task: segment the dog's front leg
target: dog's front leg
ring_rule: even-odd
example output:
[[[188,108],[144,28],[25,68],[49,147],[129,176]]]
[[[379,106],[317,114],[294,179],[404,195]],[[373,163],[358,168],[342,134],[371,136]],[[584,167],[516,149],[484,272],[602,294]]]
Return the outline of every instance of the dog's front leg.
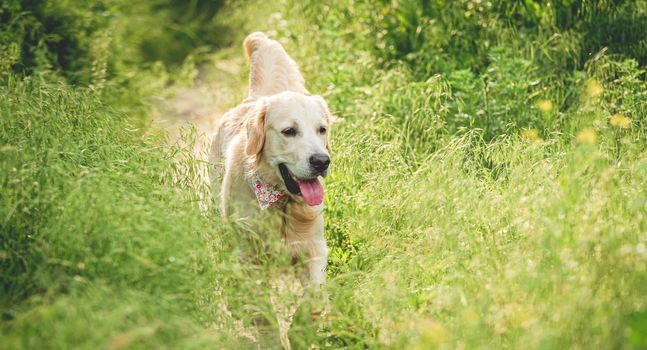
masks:
[[[325,240],[321,239],[321,240],[313,242],[313,245],[310,250],[309,255],[308,264],[308,268],[310,283],[314,286],[319,286],[325,283],[326,276],[327,256],[328,252],[328,248]]]
[[[325,283],[326,277],[327,256],[328,250],[325,240],[321,239],[321,240],[314,242],[310,251],[307,265],[310,283],[309,284],[314,297],[312,306],[311,313],[311,317],[315,320],[322,316],[326,312],[328,303],[328,298],[325,288],[320,288]]]

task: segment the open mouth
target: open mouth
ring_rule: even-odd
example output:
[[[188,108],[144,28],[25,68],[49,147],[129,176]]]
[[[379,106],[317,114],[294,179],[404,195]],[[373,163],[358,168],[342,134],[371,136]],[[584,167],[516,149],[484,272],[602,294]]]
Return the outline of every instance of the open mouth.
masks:
[[[299,179],[291,173],[285,164],[281,163],[279,166],[279,170],[288,191],[294,195],[301,195],[307,204],[311,206],[320,205],[323,201],[324,193],[323,188],[318,178],[308,179]]]

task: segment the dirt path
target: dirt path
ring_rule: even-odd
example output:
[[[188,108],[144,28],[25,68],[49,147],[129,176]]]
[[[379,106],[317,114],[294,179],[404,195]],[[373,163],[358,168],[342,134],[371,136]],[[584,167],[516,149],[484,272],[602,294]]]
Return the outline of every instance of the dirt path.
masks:
[[[166,132],[169,145],[190,151],[182,154],[192,158],[190,162],[183,161],[178,163],[174,176],[176,180],[191,184],[203,200],[203,208],[207,209],[209,201],[208,161],[210,142],[213,137],[218,118],[242,99],[246,93],[246,82],[245,73],[247,68],[242,52],[236,55],[233,48],[213,56],[208,62],[201,65],[198,69],[192,86],[170,87],[153,114],[153,128],[160,128]]]
[[[243,58],[230,58],[230,59],[214,57],[211,62],[203,64],[198,70],[193,87],[171,88],[169,92],[169,97],[163,102],[154,117],[154,123],[168,131],[170,144],[178,142],[182,145],[188,141],[181,136],[193,126],[199,136],[194,148],[196,156],[201,155],[214,131],[215,123],[220,116],[242,99],[246,92],[243,70],[247,69]]]

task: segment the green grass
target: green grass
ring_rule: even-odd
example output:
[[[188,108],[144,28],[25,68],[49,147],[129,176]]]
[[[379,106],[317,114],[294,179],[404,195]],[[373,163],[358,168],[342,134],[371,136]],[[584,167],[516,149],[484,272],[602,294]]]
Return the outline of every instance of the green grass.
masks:
[[[308,310],[317,302],[305,297],[288,334],[293,348],[643,348],[647,346],[647,100],[646,66],[647,8],[643,2],[602,1],[592,2],[550,1],[550,8],[537,2],[467,1],[338,2],[332,5],[299,1],[253,4],[196,2],[185,17],[172,16],[175,3],[162,1],[136,8],[123,1],[99,1],[97,5],[74,7],[68,2],[9,3],[1,5],[0,48],[0,135],[0,348],[256,348],[249,335],[260,317],[270,322],[266,347],[278,347],[272,277],[284,271],[289,259],[279,254],[254,266],[238,260],[241,227],[221,221],[215,210],[201,210],[194,179],[190,148],[164,147],[163,138],[147,122],[160,101],[191,81],[197,64],[210,70],[214,59],[241,62],[240,40],[251,30],[264,30],[282,42],[302,67],[310,90],[325,96],[338,119],[333,129],[333,169],[326,188],[326,236],[330,244],[327,314],[313,320]],[[155,41],[146,40],[141,23],[155,27]],[[177,55],[161,51],[166,42],[175,42]],[[208,40],[203,34],[227,28]],[[244,81],[244,68],[238,77],[224,82]],[[300,297],[287,293],[288,305]],[[218,13],[212,20],[203,13]]]

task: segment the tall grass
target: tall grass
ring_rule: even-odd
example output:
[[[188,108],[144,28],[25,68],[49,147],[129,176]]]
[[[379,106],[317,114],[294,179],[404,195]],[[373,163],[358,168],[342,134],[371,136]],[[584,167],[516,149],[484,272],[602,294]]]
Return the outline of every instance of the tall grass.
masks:
[[[0,343],[6,348],[188,348],[277,347],[285,309],[297,309],[288,334],[293,348],[644,348],[647,344],[647,136],[647,84],[645,80],[645,5],[641,2],[505,1],[457,1],[342,2],[286,1],[259,4],[227,3],[211,21],[199,1],[184,18],[169,9],[186,5],[160,1],[148,6],[105,1],[68,11],[70,2],[7,3],[0,15],[12,20],[0,30],[4,53],[1,57],[0,137],[2,326]],[[330,247],[326,306],[275,280],[284,274],[290,258],[279,252],[253,265],[240,260],[238,253],[246,228],[220,220],[215,210],[202,211],[190,174],[177,176],[179,170],[195,168],[178,163],[177,159],[193,160],[188,150],[163,148],[160,135],[144,126],[156,101],[169,87],[191,80],[194,62],[209,62],[210,56],[187,47],[235,43],[236,48],[220,51],[218,58],[240,57],[239,41],[250,30],[264,30],[282,42],[301,65],[310,90],[325,96],[339,121],[333,126],[333,170],[326,184],[326,234]],[[225,38],[185,37],[178,54],[160,53],[165,41],[178,39],[177,24],[197,34],[230,27]],[[34,34],[32,22],[63,14],[72,18]],[[139,27],[143,23],[160,24],[148,38]],[[70,56],[59,43],[75,43],[77,54]],[[51,57],[79,57],[67,66]],[[35,61],[27,52],[36,52],[45,61]],[[142,6],[127,17],[125,9]],[[48,30],[63,38],[53,42]],[[326,310],[316,318],[311,309]]]

